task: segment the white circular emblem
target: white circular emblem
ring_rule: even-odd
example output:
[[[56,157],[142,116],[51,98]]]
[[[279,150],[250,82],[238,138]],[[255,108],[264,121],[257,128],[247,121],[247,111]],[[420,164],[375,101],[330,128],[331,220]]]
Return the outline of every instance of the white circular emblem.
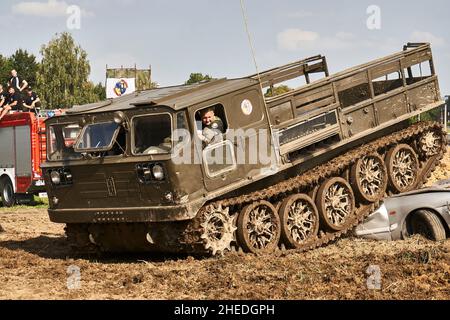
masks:
[[[241,109],[244,114],[248,116],[249,115],[251,114],[253,110],[253,106],[250,100],[246,99],[242,101],[241,105]]]

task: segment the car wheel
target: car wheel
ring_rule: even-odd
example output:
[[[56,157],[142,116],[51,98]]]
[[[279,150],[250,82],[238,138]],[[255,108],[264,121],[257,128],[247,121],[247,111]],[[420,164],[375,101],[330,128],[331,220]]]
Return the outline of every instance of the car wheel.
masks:
[[[413,235],[418,234],[422,235],[431,240],[436,241],[442,241],[446,239],[446,233],[445,229],[440,220],[438,216],[432,212],[428,210],[419,210],[411,215],[405,222],[402,232],[403,238],[407,238]]]

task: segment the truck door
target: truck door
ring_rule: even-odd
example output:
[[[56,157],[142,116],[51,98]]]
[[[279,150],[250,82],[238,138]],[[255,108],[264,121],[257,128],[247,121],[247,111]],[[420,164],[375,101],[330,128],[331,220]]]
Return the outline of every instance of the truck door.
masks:
[[[220,118],[224,124],[224,134],[216,141],[206,146],[204,143],[200,150],[205,188],[210,192],[228,186],[232,189],[232,184],[269,172],[274,162],[274,155],[268,121],[264,111],[264,105],[260,93],[256,88],[247,91],[232,95],[220,101],[213,102],[196,109],[196,126],[200,134],[202,123],[198,113],[207,108],[213,108],[216,116]]]

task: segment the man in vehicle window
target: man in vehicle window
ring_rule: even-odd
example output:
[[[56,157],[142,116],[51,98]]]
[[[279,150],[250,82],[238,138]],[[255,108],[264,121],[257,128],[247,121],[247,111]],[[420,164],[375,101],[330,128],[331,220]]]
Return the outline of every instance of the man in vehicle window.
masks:
[[[33,88],[28,88],[27,91],[27,95],[25,96],[25,100],[23,106],[25,111],[32,111],[36,112],[38,111],[36,110],[41,108],[41,103],[40,99],[36,93],[31,89]]]
[[[202,133],[199,138],[207,145],[218,142],[222,141],[222,135],[225,131],[223,122],[220,118],[215,115],[215,111],[213,108],[203,109],[200,113],[202,122]]]
[[[17,111],[22,111],[22,99],[19,91],[17,93],[14,87],[9,87],[8,91],[9,93],[8,100],[7,98],[7,103],[1,112],[0,116],[0,120],[2,120],[4,116],[10,112],[10,111],[14,111],[19,112]]]
[[[28,86],[28,82],[26,80],[22,79],[20,79],[16,70],[12,70],[11,73],[11,77],[8,82],[8,85],[15,88],[16,92],[22,92]]]

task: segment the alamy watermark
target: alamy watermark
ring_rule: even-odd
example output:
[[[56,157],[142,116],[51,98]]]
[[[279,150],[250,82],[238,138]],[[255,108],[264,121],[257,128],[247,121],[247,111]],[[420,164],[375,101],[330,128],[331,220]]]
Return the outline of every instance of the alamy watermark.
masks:
[[[367,288],[370,290],[381,290],[381,270],[380,266],[376,265],[370,265],[367,270],[366,272],[369,276],[367,279]]]
[[[366,12],[369,16],[366,21],[366,25],[369,30],[380,30],[382,25],[381,16],[381,9],[379,6],[375,5],[371,5],[367,8]]]
[[[230,129],[223,135],[216,135],[212,142],[207,143],[198,136],[192,136],[188,130],[182,129],[178,129],[174,131],[173,139],[176,143],[172,151],[172,160],[175,165],[188,164],[204,164],[205,162],[209,165],[253,165],[274,166],[277,162],[276,154],[279,143],[279,136],[276,132],[272,135],[268,129],[249,129],[245,130],[241,129]]]
[[[67,268],[68,279],[67,277],[67,288],[70,290],[77,290],[81,288],[81,270],[78,266],[72,265]]]
[[[67,28],[70,30],[80,30],[81,28],[81,14],[82,12],[80,7],[76,5],[67,6],[66,13],[68,16],[66,23]]]

